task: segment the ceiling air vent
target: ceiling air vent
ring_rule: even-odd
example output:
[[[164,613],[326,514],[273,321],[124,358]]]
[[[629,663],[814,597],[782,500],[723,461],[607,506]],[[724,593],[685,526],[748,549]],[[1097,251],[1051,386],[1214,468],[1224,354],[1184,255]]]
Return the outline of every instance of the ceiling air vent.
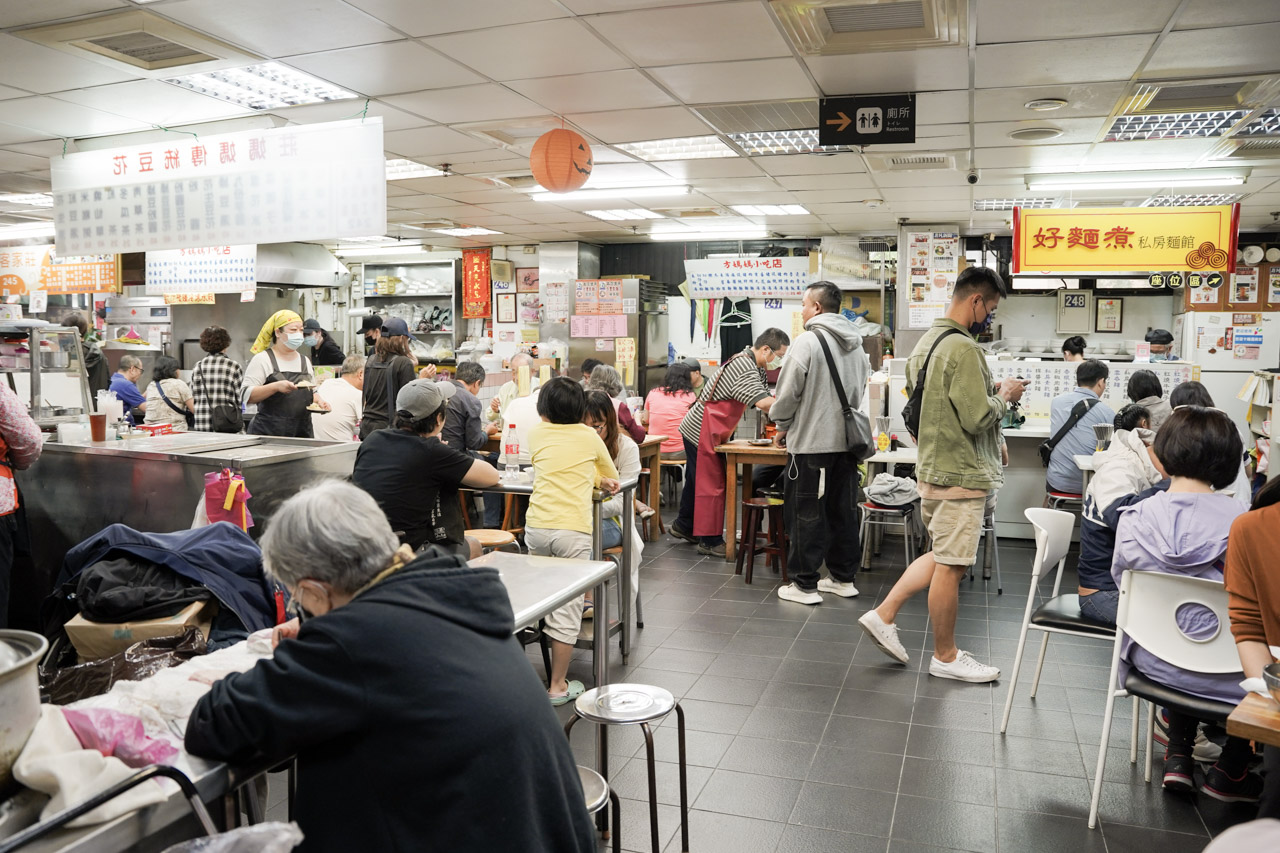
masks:
[[[159,78],[180,74],[210,71],[257,62],[258,58],[220,41],[143,10],[133,10],[16,31],[11,34],[70,54],[126,69],[132,73]]]
[[[1280,92],[1280,77],[1255,77],[1201,81],[1170,82],[1137,84],[1119,103],[1118,115],[1176,114],[1180,113],[1243,110],[1247,111],[1270,104]]]
[[[903,51],[917,48],[965,44],[968,0],[901,0],[894,2],[879,0],[770,0],[770,4],[788,36],[800,52],[807,55],[834,55],[883,51]]]
[[[898,154],[866,154],[865,158],[869,167],[874,171],[881,172],[927,171],[956,169],[956,159],[954,153],[938,152]]]
[[[1280,160],[1280,136],[1269,138],[1238,138],[1226,140],[1224,144],[1230,149],[1219,155],[1211,155],[1211,159],[1226,160]]]

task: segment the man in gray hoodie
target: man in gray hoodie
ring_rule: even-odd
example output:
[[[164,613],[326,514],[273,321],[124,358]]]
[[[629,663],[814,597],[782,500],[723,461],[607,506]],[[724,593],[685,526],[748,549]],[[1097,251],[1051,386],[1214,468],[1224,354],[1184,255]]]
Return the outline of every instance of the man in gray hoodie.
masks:
[[[839,382],[851,407],[859,408],[865,390],[869,366],[854,324],[840,314],[841,294],[835,285],[826,281],[813,283],[804,292],[801,312],[806,332],[795,339],[784,361],[779,378],[775,402],[769,414],[778,427],[776,443],[790,450],[790,459],[784,474],[785,520],[790,539],[787,560],[793,582],[778,589],[781,599],[807,604],[822,603],[821,591],[849,598],[859,595],[854,582],[860,559],[857,512],[858,461],[848,450],[840,414],[841,405],[835,382]],[[833,378],[819,336],[824,336],[835,362],[837,376]],[[819,570],[825,561],[831,578],[820,578]]]

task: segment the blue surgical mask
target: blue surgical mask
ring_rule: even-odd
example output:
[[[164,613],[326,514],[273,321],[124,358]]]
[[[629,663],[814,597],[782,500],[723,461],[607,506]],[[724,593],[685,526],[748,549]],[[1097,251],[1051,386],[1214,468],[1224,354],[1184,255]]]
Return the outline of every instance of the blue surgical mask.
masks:
[[[1167,361],[1171,360],[1169,353],[1154,353],[1150,355],[1150,362],[1156,362]]]
[[[317,346],[317,338],[314,336],[304,336],[304,342],[306,346],[313,347]]]
[[[290,349],[295,351],[303,345],[304,339],[304,335],[300,332],[295,332],[287,335],[285,342]]]

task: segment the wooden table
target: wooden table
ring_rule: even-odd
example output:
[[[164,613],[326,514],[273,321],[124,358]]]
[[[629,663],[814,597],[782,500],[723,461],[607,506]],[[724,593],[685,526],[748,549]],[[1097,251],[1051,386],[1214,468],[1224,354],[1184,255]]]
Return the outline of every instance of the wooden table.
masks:
[[[1228,717],[1226,726],[1228,734],[1274,746],[1280,747],[1280,703],[1250,692]]]
[[[660,463],[661,445],[668,437],[660,435],[649,435],[638,445],[640,465],[642,469],[648,468],[650,472],[649,477],[648,494],[644,502],[657,511],[660,507],[661,484]],[[654,525],[655,532],[658,527]]]
[[[739,465],[742,469],[741,480],[747,483],[749,493],[753,464],[785,465],[788,458],[788,450],[770,445],[754,446],[743,440],[735,440],[714,447],[716,452],[726,454],[726,507],[725,511],[726,535],[726,561],[735,560],[736,546],[738,504]]]

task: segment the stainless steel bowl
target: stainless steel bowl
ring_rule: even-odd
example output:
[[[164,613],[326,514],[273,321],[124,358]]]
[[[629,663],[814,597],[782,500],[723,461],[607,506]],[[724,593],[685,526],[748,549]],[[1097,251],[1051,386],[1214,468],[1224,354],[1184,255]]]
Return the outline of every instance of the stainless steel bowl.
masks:
[[[1263,678],[1269,692],[1274,700],[1280,704],[1280,663],[1273,663],[1264,667],[1263,672]]]

